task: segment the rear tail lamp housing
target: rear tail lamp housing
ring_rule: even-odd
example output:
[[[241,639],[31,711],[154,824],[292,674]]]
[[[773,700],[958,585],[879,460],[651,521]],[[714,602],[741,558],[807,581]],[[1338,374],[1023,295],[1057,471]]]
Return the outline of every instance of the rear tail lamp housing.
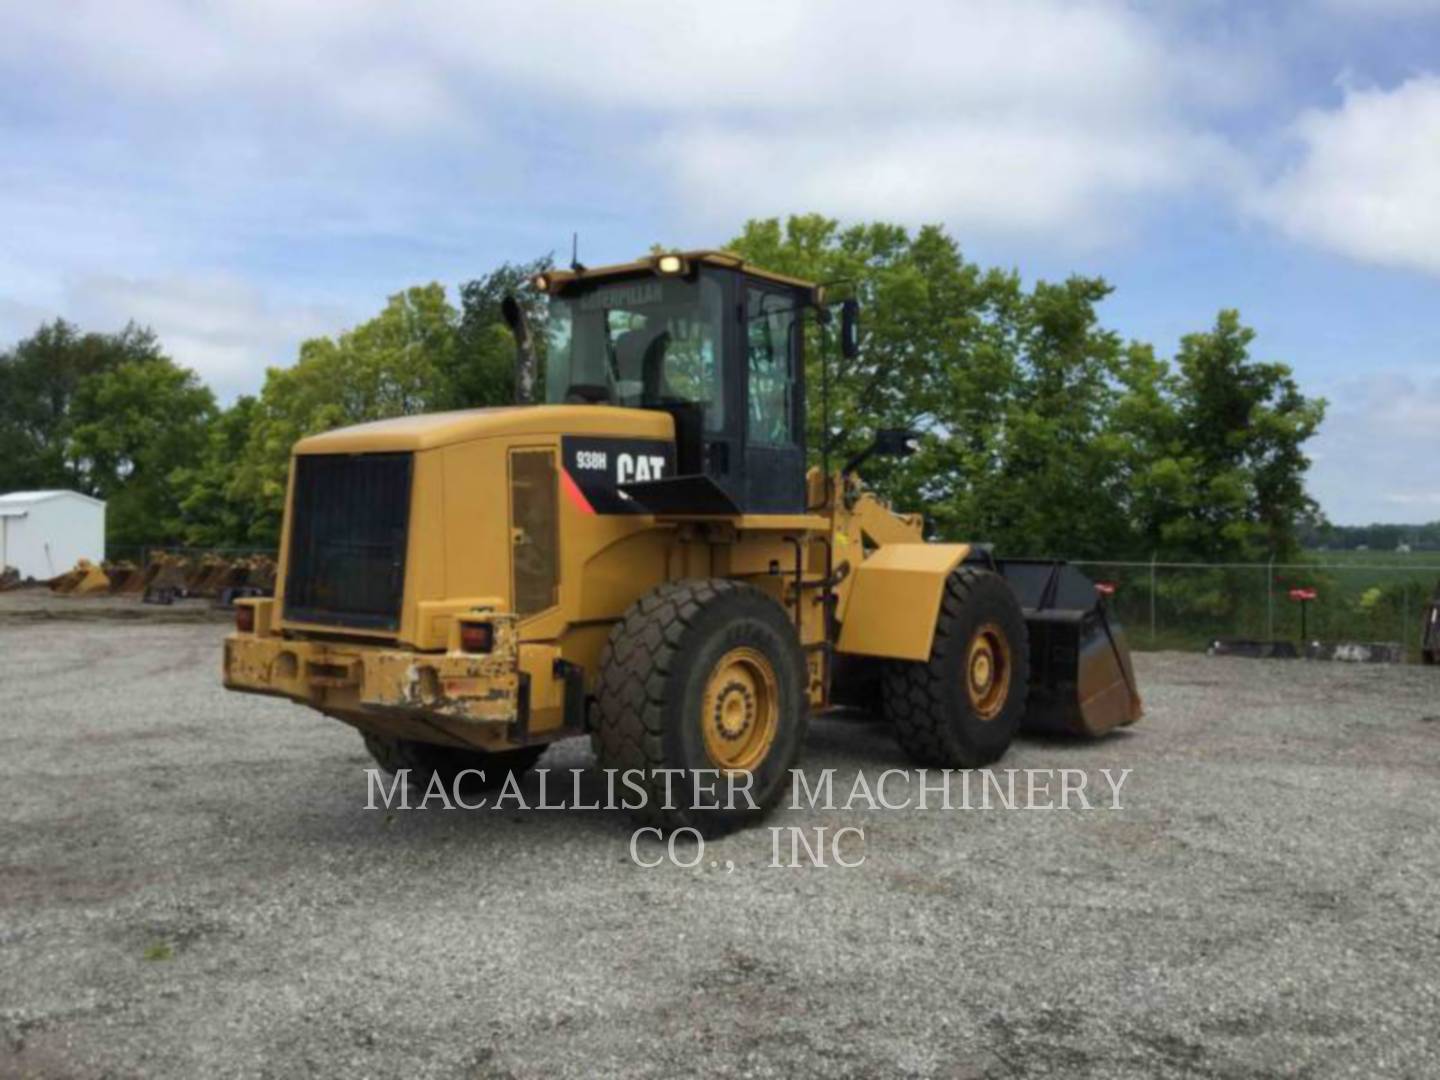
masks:
[[[255,627],[255,609],[253,605],[247,604],[240,604],[235,607],[235,625],[238,632],[246,634],[254,633]]]
[[[494,646],[494,628],[491,622],[468,621],[461,623],[459,636],[461,651],[468,653],[490,654]]]

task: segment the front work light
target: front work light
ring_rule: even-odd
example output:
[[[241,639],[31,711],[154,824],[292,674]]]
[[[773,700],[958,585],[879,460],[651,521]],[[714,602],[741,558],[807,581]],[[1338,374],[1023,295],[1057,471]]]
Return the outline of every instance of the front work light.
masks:
[[[656,271],[660,274],[667,275],[676,275],[682,273],[684,269],[684,261],[679,255],[671,254],[666,254],[658,257],[655,264]]]
[[[550,277],[544,273],[540,273],[533,276],[530,283],[536,290],[549,293],[550,283]]]

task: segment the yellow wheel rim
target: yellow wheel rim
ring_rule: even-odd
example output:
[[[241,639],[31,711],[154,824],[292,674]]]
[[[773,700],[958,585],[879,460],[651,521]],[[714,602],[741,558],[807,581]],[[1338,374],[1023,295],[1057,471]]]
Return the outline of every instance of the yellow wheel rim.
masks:
[[[968,697],[976,716],[983,721],[993,720],[1003,710],[1009,695],[1012,666],[1009,639],[996,624],[986,623],[977,629],[971,639],[967,652],[965,677]]]
[[[779,721],[779,706],[776,675],[768,659],[754,648],[738,647],[725,654],[715,666],[706,684],[702,708],[702,720],[705,748],[715,767],[728,770],[751,771],[764,761],[774,741]]]

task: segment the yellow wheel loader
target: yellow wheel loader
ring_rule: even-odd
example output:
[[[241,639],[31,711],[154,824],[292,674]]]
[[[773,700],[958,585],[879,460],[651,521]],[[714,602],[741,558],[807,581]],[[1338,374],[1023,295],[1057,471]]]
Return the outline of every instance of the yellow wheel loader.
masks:
[[[882,430],[867,451],[837,470],[806,466],[806,320],[832,323],[822,287],[757,268],[726,252],[668,253],[621,266],[549,271],[531,283],[548,297],[544,403],[397,418],[308,437],[294,447],[274,598],[239,600],[236,631],[224,643],[224,685],[233,690],[286,697],[356,727],[384,769],[411,769],[411,781],[477,779],[493,784],[534,763],[551,741],[588,733],[601,767],[629,777],[627,806],[661,827],[720,832],[757,819],[780,798],[800,757],[810,714],[848,704],[879,710],[915,762],[938,768],[971,768],[998,760],[1022,726],[1094,736],[1136,720],[1142,710],[1124,637],[1091,582],[1065,563],[997,559],[984,544],[925,542],[920,514],[897,513],[864,487],[858,472],[869,455],[909,453],[911,433]],[[524,401],[536,390],[534,347],[520,304],[508,298],[504,310],[517,339],[517,388]],[[857,305],[841,305],[840,351],[858,353]]]

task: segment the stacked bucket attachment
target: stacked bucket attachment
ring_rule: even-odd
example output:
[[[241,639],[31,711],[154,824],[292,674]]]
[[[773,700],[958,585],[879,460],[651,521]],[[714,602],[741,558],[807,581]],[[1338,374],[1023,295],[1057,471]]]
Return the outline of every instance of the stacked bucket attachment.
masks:
[[[123,593],[128,582],[140,572],[133,563],[125,560],[102,563],[102,567],[109,581],[109,593],[114,594]]]
[[[73,569],[52,579],[48,583],[52,591],[60,594],[81,596],[108,592],[110,587],[109,579],[102,568],[89,560],[81,558]]]
[[[143,569],[126,560],[99,565],[82,558],[73,569],[46,582],[53,592],[70,595],[99,595],[141,596],[146,603],[171,604],[178,598],[213,598],[219,606],[231,606],[236,598],[274,595],[276,564],[271,556],[259,555],[233,560],[213,553],[198,559],[162,552],[151,556]],[[0,589],[15,587],[19,582],[18,573],[11,572],[0,578]]]
[[[214,598],[233,568],[230,561],[218,555],[205,555],[192,570],[185,584],[186,596]]]
[[[273,595],[275,583],[275,563],[272,557],[259,555],[233,560],[217,555],[207,555],[197,561],[178,556],[161,554],[152,564],[155,569],[152,579],[147,582],[144,591],[147,602],[167,604],[178,598],[212,598],[217,606],[230,607],[237,598]]]
[[[216,596],[216,606],[231,607],[237,598],[273,596],[276,576],[276,563],[270,556],[257,555],[236,561],[229,575],[222,584]]]
[[[144,602],[167,605],[173,603],[176,598],[186,595],[187,579],[193,571],[191,561],[182,557],[163,553],[153,557],[144,577],[141,590]]]
[[[125,595],[145,595],[158,578],[172,562],[176,562],[179,557],[161,553],[157,555],[152,555],[142,570],[128,578],[122,586],[120,592]]]
[[[273,596],[276,584],[277,565],[275,559],[266,555],[251,556],[249,571],[246,581],[245,586],[259,590],[259,595]]]
[[[1025,722],[1027,730],[1095,736],[1140,719],[1142,706],[1124,633],[1092,580],[1067,563],[1047,560],[1001,560],[995,564],[1020,600],[1027,626],[1030,651],[1030,691]]]

